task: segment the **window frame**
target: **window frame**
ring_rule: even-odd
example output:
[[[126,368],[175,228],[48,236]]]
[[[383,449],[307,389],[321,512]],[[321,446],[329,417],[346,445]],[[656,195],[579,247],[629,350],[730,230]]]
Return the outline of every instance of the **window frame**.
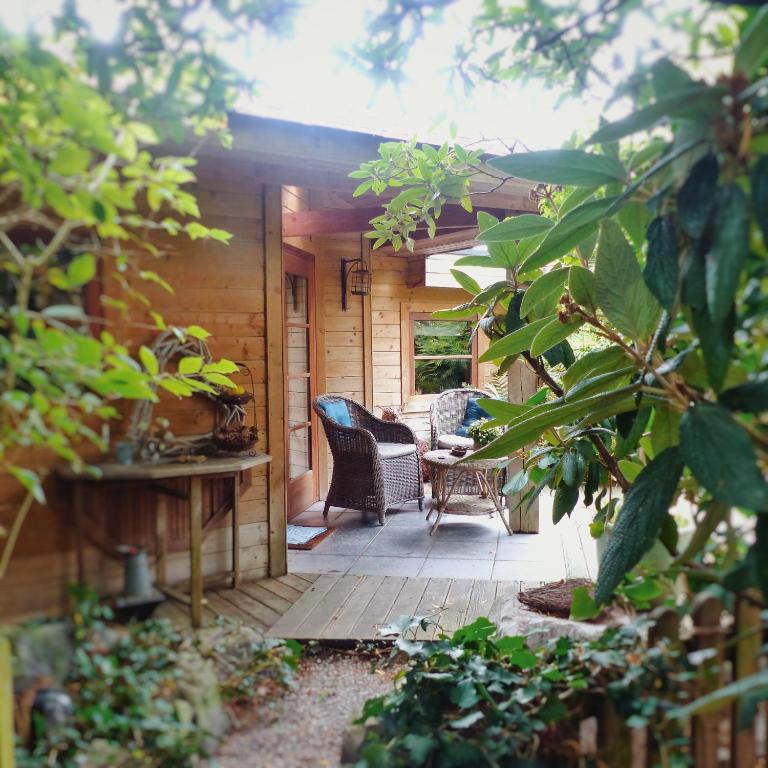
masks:
[[[419,396],[436,396],[436,392],[428,395],[423,395],[416,392],[416,382],[415,365],[416,361],[414,323],[419,320],[427,320],[437,322],[458,322],[453,320],[442,321],[434,319],[431,311],[419,311],[410,309],[407,316],[408,330],[407,346],[405,351],[408,357],[408,367],[409,373],[407,390],[402,393],[409,398]],[[471,363],[470,372],[470,380],[467,386],[478,387],[478,344],[477,333],[471,340],[470,355],[457,355],[431,356],[421,359],[470,359]],[[473,318],[468,318],[467,322],[472,323]]]

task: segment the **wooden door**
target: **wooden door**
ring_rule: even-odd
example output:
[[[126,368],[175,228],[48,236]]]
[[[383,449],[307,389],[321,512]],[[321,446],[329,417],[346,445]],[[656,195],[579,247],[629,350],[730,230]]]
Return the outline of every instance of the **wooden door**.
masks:
[[[288,515],[289,519],[306,509],[319,498],[317,462],[317,419],[311,408],[311,399],[315,396],[316,356],[314,259],[312,255],[286,244],[284,248],[284,336],[285,384],[286,464],[288,491]]]

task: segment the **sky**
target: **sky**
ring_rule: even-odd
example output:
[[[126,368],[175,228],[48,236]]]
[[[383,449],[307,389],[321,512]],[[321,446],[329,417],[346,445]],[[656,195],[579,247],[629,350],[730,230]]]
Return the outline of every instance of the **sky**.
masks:
[[[459,83],[452,83],[448,69],[456,43],[465,35],[473,9],[477,9],[480,0],[461,0],[447,12],[442,24],[414,48],[407,69],[408,80],[398,85],[379,86],[351,63],[348,51],[364,38],[366,13],[378,5],[377,0],[305,0],[295,19],[292,32],[280,39],[255,32],[231,53],[232,62],[260,80],[259,93],[239,103],[243,111],[307,123],[347,128],[396,137],[438,141],[448,138],[454,123],[460,142],[498,140],[509,146],[519,141],[528,149],[558,148],[576,132],[584,136],[595,129],[602,102],[596,99],[569,100],[557,108],[557,93],[545,90],[539,83],[527,87],[518,83],[479,86],[469,97]],[[62,0],[0,0],[0,20],[18,32],[28,25],[41,26]],[[77,0],[92,21],[95,34],[107,40],[116,20],[115,0]],[[635,26],[627,35],[627,45],[651,32]]]

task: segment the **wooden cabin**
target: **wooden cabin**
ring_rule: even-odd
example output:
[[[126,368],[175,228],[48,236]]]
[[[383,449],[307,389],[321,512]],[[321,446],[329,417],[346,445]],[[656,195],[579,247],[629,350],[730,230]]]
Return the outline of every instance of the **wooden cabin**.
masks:
[[[339,392],[373,409],[397,405],[418,432],[427,432],[430,395],[419,394],[414,372],[414,324],[435,310],[466,301],[466,293],[446,281],[446,273],[430,257],[472,246],[476,216],[447,205],[434,241],[422,233],[415,252],[370,251],[370,241],[362,236],[382,202],[371,196],[351,197],[356,182],[347,177],[361,162],[375,158],[382,136],[234,114],[230,120],[235,143],[230,151],[208,144],[199,152],[197,195],[204,224],[234,233],[229,246],[202,240],[162,244],[174,249],[151,266],[176,289],[172,296],[154,285],[148,293],[168,324],[202,326],[211,332],[210,347],[214,356],[245,362],[255,377],[255,418],[261,434],[257,448],[272,455],[271,463],[248,472],[240,488],[240,565],[244,579],[286,574],[286,522],[326,494],[331,469],[329,452],[308,403],[315,393]],[[49,505],[31,510],[0,592],[0,615],[7,617],[62,610],[76,571],[71,489],[52,472],[47,482]],[[114,545],[121,542],[140,543],[157,550],[158,489],[146,485],[89,494],[84,525],[87,534],[82,565],[87,582],[104,593],[116,590],[122,576]],[[231,568],[231,535],[227,517],[232,501],[214,479],[204,484],[203,573],[210,578]],[[189,579],[189,530],[182,491],[164,488],[162,544],[169,581]],[[179,399],[164,395],[154,414],[168,418],[173,434],[190,435],[210,431],[215,416],[210,402],[198,397]],[[474,191],[485,191],[481,206],[499,216],[538,211],[527,183],[514,180],[491,192],[495,179],[478,180]],[[342,265],[363,257],[373,274],[369,296],[347,295],[347,309],[342,309]],[[8,477],[0,478],[0,524],[9,522],[19,498],[18,488]],[[128,326],[114,313],[109,319],[134,346],[152,341],[152,331]],[[478,345],[474,345],[468,383],[484,385],[493,370],[477,363]],[[105,274],[106,291],[119,291]],[[116,440],[122,427],[116,424],[111,435]]]

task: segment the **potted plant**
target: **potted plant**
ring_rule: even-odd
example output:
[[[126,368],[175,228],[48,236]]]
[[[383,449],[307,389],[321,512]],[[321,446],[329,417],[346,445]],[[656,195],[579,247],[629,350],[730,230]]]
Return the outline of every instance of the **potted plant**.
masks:
[[[501,427],[497,427],[489,426],[491,419],[479,419],[470,426],[467,431],[468,436],[472,438],[474,442],[473,450],[476,450],[493,442],[496,438],[500,437],[503,431]]]

